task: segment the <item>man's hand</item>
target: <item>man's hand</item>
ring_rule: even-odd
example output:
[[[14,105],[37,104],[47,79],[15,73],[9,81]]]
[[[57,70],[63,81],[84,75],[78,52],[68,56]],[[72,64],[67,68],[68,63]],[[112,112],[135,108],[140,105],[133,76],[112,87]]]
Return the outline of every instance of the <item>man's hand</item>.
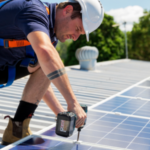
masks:
[[[85,120],[87,116],[86,115],[86,114],[80,105],[81,104],[75,103],[74,104],[68,105],[68,111],[73,112],[77,115],[76,128],[78,128],[82,126],[83,125],[84,125]]]

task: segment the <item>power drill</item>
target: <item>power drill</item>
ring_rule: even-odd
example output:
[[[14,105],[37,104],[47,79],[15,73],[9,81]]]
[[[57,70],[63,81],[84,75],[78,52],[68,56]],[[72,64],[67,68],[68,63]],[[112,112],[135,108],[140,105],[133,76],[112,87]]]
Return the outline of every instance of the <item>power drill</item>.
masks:
[[[70,137],[73,133],[75,129],[75,126],[77,118],[76,114],[72,112],[62,112],[58,114],[57,119],[56,127],[55,132],[57,135],[65,137]],[[86,124],[86,120],[88,119],[86,119],[83,126],[77,129],[78,130],[78,134],[77,141],[79,140],[79,135],[81,130],[84,126]],[[88,107],[85,105],[81,105],[81,106],[85,112],[86,114],[88,110]]]

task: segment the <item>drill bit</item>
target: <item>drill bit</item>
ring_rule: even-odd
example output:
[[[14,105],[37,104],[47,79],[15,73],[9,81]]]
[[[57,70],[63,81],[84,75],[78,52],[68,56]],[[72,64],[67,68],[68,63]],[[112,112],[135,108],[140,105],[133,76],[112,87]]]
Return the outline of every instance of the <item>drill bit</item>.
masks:
[[[79,139],[80,131],[78,131],[77,142]]]
[[[78,131],[77,142],[79,140],[80,132],[82,128],[81,126],[79,129],[78,127]]]

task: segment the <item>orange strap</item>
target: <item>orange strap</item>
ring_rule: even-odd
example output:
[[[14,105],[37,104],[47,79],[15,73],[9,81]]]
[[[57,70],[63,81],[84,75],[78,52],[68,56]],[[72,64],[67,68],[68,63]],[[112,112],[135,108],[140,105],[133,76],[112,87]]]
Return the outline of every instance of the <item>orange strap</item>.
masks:
[[[6,1],[4,0],[0,0],[0,2]]]
[[[30,42],[29,42],[26,40],[15,40],[9,39],[5,39],[4,42],[4,46],[5,48],[9,48],[22,47],[31,45]]]
[[[5,39],[4,42],[4,47],[7,48],[11,48],[22,47],[31,45],[30,42],[29,42],[26,40],[17,40],[9,39]],[[50,12],[48,7],[46,7],[46,12],[47,10],[48,15],[50,15]],[[54,43],[55,42],[51,43],[54,44]]]
[[[50,15],[50,12],[48,7],[46,7],[46,12],[47,10],[48,15]]]
[[[9,39],[5,39],[4,42],[4,48],[12,48],[23,47],[31,45],[29,41],[25,40],[15,40]],[[56,41],[52,42],[52,44],[56,43],[54,42]]]

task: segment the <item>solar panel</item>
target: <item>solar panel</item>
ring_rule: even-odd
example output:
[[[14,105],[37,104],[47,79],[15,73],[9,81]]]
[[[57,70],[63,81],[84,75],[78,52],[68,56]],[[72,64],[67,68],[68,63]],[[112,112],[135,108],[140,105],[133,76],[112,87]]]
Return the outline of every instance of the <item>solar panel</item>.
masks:
[[[106,102],[95,107],[94,109],[99,110],[115,112],[119,112],[121,113],[135,115],[139,116],[150,117],[150,98],[148,98],[150,91],[150,89],[147,89],[141,88],[141,90],[139,93],[139,88],[136,87],[124,93],[119,96],[113,98],[107,101]],[[139,94],[135,95],[135,94],[132,95],[134,97],[131,97],[131,94],[133,92],[134,94],[135,90],[138,89],[137,92]],[[130,96],[130,97],[121,97],[121,95]]]
[[[140,87],[135,87],[131,89],[122,94],[122,95],[134,97],[138,96],[138,95],[147,89]]]
[[[13,150],[31,149],[42,150],[74,150],[131,150],[129,149],[138,150],[149,150],[150,148],[150,107],[150,98],[148,93],[150,89],[142,87],[137,86],[131,88],[125,92],[119,94],[115,97],[111,98],[89,110],[88,115],[87,124],[82,130],[80,134],[80,144],[74,142],[77,138],[77,131],[75,131],[73,135],[69,138],[60,137],[55,134],[55,127],[49,128],[51,129],[46,130],[39,135],[34,133],[28,140],[21,142],[21,145],[13,146],[8,149]],[[147,86],[149,84],[144,81],[141,85]]]
[[[5,147],[6,146],[0,145],[0,149]]]
[[[30,141],[33,141],[37,138],[35,137],[30,139],[24,143],[21,143],[25,145],[19,145],[15,147],[14,147],[11,149],[9,150],[25,150],[23,149],[32,150],[34,149],[39,150],[88,150],[86,149],[97,150],[95,149],[100,150],[110,150],[112,149],[97,148],[93,147],[80,144],[78,145],[74,143],[65,142],[53,140],[43,138],[43,142],[42,144],[38,144],[38,147],[37,145],[31,145]],[[29,141],[29,145],[28,143]],[[34,142],[32,143],[34,144]]]
[[[72,143],[58,141],[54,140],[50,140],[46,139],[43,138],[43,142],[44,140],[43,144],[38,144],[38,147],[36,144],[35,146],[30,144],[28,146],[27,142],[29,142],[30,140],[34,140],[35,138],[35,137],[31,139],[30,139],[27,141],[26,142],[26,145],[19,145],[10,149],[11,150],[26,150],[24,149],[29,150],[85,150],[89,149],[94,150],[113,150],[111,149],[98,148],[84,145],[81,144],[79,145]],[[25,143],[21,143],[24,144],[25,144]]]
[[[147,149],[150,149],[150,120],[146,119],[132,117],[126,116],[122,116],[111,114],[102,113],[93,111],[90,111],[89,113],[87,125],[83,129],[81,132],[80,141],[84,142],[80,144],[73,143],[72,141],[76,140],[77,136],[77,135],[76,131],[73,136],[69,138],[58,137],[55,133],[53,128],[41,134],[42,140],[38,139],[39,136],[34,135],[34,137],[23,143],[22,144],[12,148],[11,150],[32,149],[42,150],[46,149],[51,150],[60,150],[58,149],[65,150],[85,150],[83,149],[90,150],[101,150],[122,149],[133,149],[137,150],[137,144],[139,145],[138,149],[143,146],[147,147]],[[100,148],[101,145],[103,147],[103,145],[110,147],[110,149],[107,148]],[[99,147],[93,147],[94,143],[99,145]],[[62,143],[61,139],[67,141]],[[88,143],[92,146],[86,145],[87,144],[85,143]],[[49,137],[53,137],[53,139],[49,139]]]

